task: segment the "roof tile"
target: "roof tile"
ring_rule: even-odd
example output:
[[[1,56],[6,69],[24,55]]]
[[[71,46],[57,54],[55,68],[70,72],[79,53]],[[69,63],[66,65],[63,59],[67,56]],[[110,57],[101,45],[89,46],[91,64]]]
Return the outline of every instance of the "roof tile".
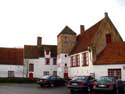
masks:
[[[9,65],[7,64],[12,65],[23,65],[23,48],[0,48],[0,64],[6,64]]]
[[[82,52],[88,49],[88,47],[91,43],[93,38],[95,35],[95,34],[99,27],[101,22],[102,22],[103,19],[91,27],[87,30],[78,35],[77,38],[78,40],[76,45],[71,52],[70,55],[73,54],[77,53]]]
[[[125,64],[125,42],[120,42],[118,43],[114,43],[108,44],[102,52],[98,55],[97,59],[94,63],[95,65],[108,64]]]
[[[57,55],[57,46],[55,45],[43,45],[39,46],[31,45],[25,45],[24,48],[24,58],[35,58],[44,57],[44,50],[50,50],[51,52],[51,57],[56,57]]]

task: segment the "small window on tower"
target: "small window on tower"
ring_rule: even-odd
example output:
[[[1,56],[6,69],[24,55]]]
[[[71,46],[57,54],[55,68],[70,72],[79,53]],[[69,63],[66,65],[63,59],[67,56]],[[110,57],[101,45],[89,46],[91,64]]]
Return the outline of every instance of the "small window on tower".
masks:
[[[112,42],[111,35],[112,34],[106,34],[106,42],[107,44]]]
[[[65,56],[66,57],[67,57],[66,53]]]

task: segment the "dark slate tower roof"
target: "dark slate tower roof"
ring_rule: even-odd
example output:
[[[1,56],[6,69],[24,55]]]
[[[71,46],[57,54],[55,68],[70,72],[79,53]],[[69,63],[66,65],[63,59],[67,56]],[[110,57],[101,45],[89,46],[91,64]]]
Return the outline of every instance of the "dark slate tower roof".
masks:
[[[61,34],[67,34],[72,35],[76,35],[76,34],[72,29],[67,26],[65,26],[65,28],[57,35],[59,36]]]

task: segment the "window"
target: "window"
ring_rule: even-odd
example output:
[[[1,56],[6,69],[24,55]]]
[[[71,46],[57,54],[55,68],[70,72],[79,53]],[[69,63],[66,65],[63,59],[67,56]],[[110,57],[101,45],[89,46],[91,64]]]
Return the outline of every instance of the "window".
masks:
[[[14,76],[14,71],[8,71],[8,77],[14,77],[15,75]]]
[[[57,80],[57,77],[55,76],[51,76],[51,80]]]
[[[55,75],[57,75],[57,71],[53,71],[53,75],[57,76]]]
[[[66,53],[65,56],[66,57],[67,57]]]
[[[118,79],[121,79],[121,69],[108,69],[108,76],[114,76]]]
[[[32,72],[34,71],[34,64],[29,64],[29,71]]]
[[[73,67],[77,66],[76,65],[76,60],[74,59],[76,59],[74,55],[73,57]]]
[[[74,55],[76,56],[71,56],[70,63],[71,61],[71,67],[76,67],[80,66],[80,56],[78,55]]]
[[[71,67],[73,67],[73,56],[71,56],[70,61]]]
[[[106,42],[107,44],[112,42],[111,35],[112,34],[106,34]]]
[[[46,55],[49,55],[49,50],[46,50]]]
[[[88,60],[89,56],[88,58],[88,53],[84,53],[82,54],[83,58],[82,57],[83,61],[81,62],[83,62],[83,66],[88,66]]]
[[[45,61],[46,59],[45,64],[48,65],[50,64],[50,58],[46,58]]]
[[[76,66],[80,66],[80,59],[79,55],[76,55]]]
[[[57,64],[56,60],[58,59],[54,58],[53,59],[53,65],[57,65]]]
[[[49,71],[44,71],[43,73],[44,77],[45,75],[49,75]]]

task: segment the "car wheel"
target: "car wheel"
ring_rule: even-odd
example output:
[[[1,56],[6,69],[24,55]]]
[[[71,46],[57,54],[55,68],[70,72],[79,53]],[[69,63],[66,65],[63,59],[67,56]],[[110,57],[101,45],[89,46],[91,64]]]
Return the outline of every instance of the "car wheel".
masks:
[[[90,94],[97,94],[93,91],[91,91]]]
[[[40,87],[43,87],[43,85],[40,85]]]
[[[118,91],[117,87],[116,89],[113,90],[111,94],[119,94]]]
[[[120,89],[119,87],[117,91],[119,92],[116,94],[124,94],[124,88],[121,87]]]
[[[75,91],[71,89],[70,92],[70,94],[75,94]]]
[[[54,84],[52,83],[49,85],[52,87],[54,87]]]

